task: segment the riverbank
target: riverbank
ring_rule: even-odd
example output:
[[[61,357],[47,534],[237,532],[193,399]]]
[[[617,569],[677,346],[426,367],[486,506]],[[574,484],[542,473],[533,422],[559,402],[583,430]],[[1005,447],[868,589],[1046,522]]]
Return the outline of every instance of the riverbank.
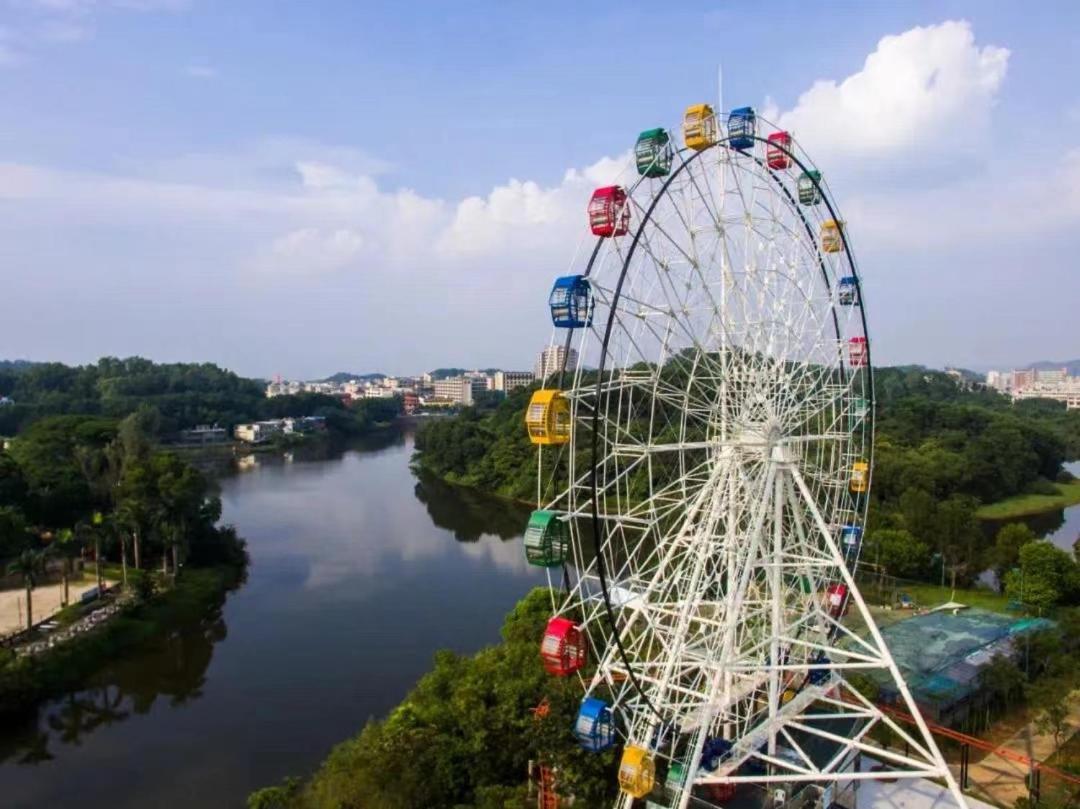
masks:
[[[243,582],[244,566],[219,565],[205,568],[185,568],[175,584],[146,601],[135,603],[93,631],[62,644],[40,655],[18,657],[9,649],[0,650],[0,716],[19,714],[32,710],[43,701],[80,687],[104,665],[156,638],[181,626],[191,623],[220,609],[227,593]],[[137,578],[135,570],[128,573],[133,587]],[[147,571],[138,571],[138,575],[147,575]]]
[[[1060,510],[1080,503],[1080,480],[1075,480],[1068,483],[1053,483],[1060,493],[1056,495],[1030,494],[1021,494],[999,501],[981,506],[976,512],[976,516],[981,519],[996,520],[1016,518]]]

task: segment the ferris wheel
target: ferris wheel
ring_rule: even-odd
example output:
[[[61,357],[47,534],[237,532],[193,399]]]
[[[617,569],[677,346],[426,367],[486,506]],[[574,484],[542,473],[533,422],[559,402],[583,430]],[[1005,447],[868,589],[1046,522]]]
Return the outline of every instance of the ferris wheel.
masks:
[[[854,583],[871,477],[874,396],[866,308],[849,234],[819,173],[788,132],[758,133],[766,124],[747,106],[719,118],[708,104],[688,107],[683,119],[681,149],[665,128],[640,133],[624,184],[596,189],[587,208],[592,241],[578,273],[557,279],[549,297],[560,368],[532,395],[525,423],[538,452],[538,502],[524,537],[527,560],[548,568],[554,613],[541,642],[540,654],[550,674],[580,677],[585,693],[573,732],[582,746],[595,752],[621,743],[620,807],[642,798],[655,807],[725,805],[743,790],[764,790],[777,807],[810,788],[831,801],[850,784],[866,779],[942,778],[961,807],[964,801]],[[853,675],[882,677],[916,723],[909,731],[847,682]]]

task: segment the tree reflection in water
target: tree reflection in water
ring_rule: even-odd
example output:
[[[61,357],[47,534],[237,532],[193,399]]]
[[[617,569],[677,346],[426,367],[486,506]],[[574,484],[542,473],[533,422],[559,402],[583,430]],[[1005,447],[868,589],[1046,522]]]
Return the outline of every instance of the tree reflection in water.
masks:
[[[517,502],[490,496],[474,489],[453,485],[424,472],[417,472],[417,482],[414,489],[415,496],[425,507],[434,524],[453,533],[458,542],[476,542],[484,535],[494,535],[505,541],[521,537],[530,513],[529,507]]]
[[[200,697],[215,645],[226,637],[226,626],[218,608],[197,624],[173,632],[148,644],[124,659],[108,665],[96,675],[87,687],[45,704],[23,720],[23,725],[0,737],[0,762],[11,761],[20,764],[35,764],[53,759],[53,751],[57,745],[79,746],[87,735],[136,715],[148,714],[161,697],[167,698],[169,707],[181,706]]]

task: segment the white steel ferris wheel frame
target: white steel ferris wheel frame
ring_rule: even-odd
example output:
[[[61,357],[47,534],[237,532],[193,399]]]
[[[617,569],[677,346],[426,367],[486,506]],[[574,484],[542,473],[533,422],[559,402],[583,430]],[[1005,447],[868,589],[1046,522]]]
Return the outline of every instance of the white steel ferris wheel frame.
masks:
[[[873,395],[864,301],[846,227],[837,252],[824,252],[818,234],[826,216],[841,221],[823,183],[814,182],[821,205],[800,205],[795,177],[813,166],[796,146],[778,147],[786,167],[769,166],[761,137],[741,151],[726,138],[701,151],[677,151],[669,176],[636,180],[628,195],[632,226],[625,236],[598,240],[586,267],[597,309],[593,326],[554,338],[577,344],[580,361],[563,393],[570,401],[573,426],[570,444],[538,459],[538,505],[561,513],[570,530],[571,559],[551,588],[556,612],[573,618],[587,633],[595,665],[582,680],[587,692],[609,700],[623,739],[682,769],[682,782],[653,789],[651,804],[687,808],[695,788],[715,784],[788,784],[912,778],[941,778],[960,807],[966,804],[852,579],[858,552],[844,554],[843,531],[864,526],[867,494],[851,492],[852,464],[872,461]],[[910,734],[847,682],[852,674],[875,671],[891,680],[917,727]],[[827,600],[830,587],[845,592],[861,634]],[[856,306],[842,306],[837,293],[841,277],[855,278]],[[723,739],[728,748],[720,761],[701,761],[710,739]],[[862,337],[864,367],[851,367],[848,339]],[[850,770],[858,753],[882,763],[870,773]],[[905,746],[903,755],[877,741],[884,735]],[[816,743],[830,746],[826,760],[809,748]],[[634,800],[624,792],[618,804],[628,808]]]

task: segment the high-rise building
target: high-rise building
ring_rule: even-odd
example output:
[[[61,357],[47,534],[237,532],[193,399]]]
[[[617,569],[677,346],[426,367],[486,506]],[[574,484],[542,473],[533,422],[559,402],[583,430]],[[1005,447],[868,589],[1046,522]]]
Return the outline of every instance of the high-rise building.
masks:
[[[1065,382],[1068,377],[1068,369],[1064,367],[1060,368],[1048,369],[1040,369],[1035,372],[1035,381],[1044,384],[1059,384]]]
[[[495,372],[494,379],[494,390],[508,393],[515,389],[530,385],[534,379],[534,373],[526,371],[504,371],[500,370]]]
[[[1031,369],[1024,369],[1022,370],[1014,370],[1012,373],[1012,391],[1018,391],[1033,384],[1035,380],[1035,372]]]
[[[986,380],[987,387],[1003,392],[1007,391],[1010,387],[1011,381],[1011,375],[996,370],[992,370],[987,373]]]
[[[576,350],[572,348],[568,349],[561,345],[553,345],[544,349],[538,356],[534,369],[535,378],[542,381],[552,374],[556,374],[561,371],[572,372],[577,369],[578,355]]]

